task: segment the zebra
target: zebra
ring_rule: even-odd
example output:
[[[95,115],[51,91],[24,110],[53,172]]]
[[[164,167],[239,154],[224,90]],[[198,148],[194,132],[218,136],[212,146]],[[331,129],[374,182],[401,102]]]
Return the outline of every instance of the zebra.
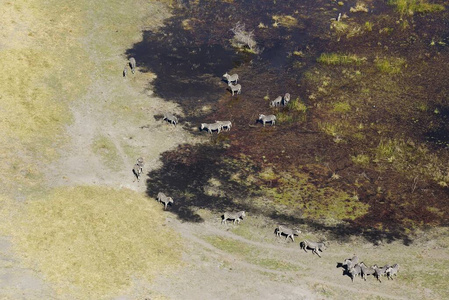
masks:
[[[163,192],[159,192],[157,196],[157,201],[163,203],[164,205],[164,210],[168,210],[167,209],[168,204],[173,205],[174,201],[171,197],[166,196]]]
[[[351,258],[345,259],[343,265],[344,266],[346,266],[346,269],[349,270],[354,266],[357,264],[358,264],[359,258],[355,255]]]
[[[136,65],[136,61],[134,57],[131,57],[129,60],[129,65],[131,69],[132,74],[135,74]]]
[[[270,106],[273,107],[281,106],[282,102],[282,96],[278,96],[276,99],[270,102]]]
[[[349,269],[349,273],[351,276],[351,277],[352,283],[353,281],[356,276],[360,276],[361,274],[361,266],[358,264],[356,264],[352,266],[353,267]]]
[[[324,242],[311,242],[307,240],[303,240],[305,241],[300,242],[300,246],[307,254],[307,248],[312,250],[312,253],[314,253],[318,255],[321,258],[319,251],[323,252],[323,250],[326,250],[326,247]]]
[[[271,122],[272,127],[274,124],[275,126],[276,116],[274,115],[267,115],[267,116],[263,114],[260,114],[258,120],[259,122],[260,120],[263,124],[264,127],[266,122]]]
[[[399,270],[399,266],[396,262],[393,266],[391,266],[386,270],[387,278],[393,280],[393,275],[396,275],[396,277]]]
[[[286,106],[287,106],[288,102],[290,101],[290,97],[291,97],[289,93],[286,93],[283,98],[283,105]]]
[[[178,122],[178,118],[171,113],[165,113],[164,116],[163,120],[165,120],[170,123],[174,125],[175,126],[176,126]]]
[[[283,234],[285,234],[287,240],[290,236],[291,238],[294,243],[294,235],[298,235],[302,232],[299,230],[293,230],[286,227],[282,225],[280,225],[275,229],[276,235],[280,237]]]
[[[228,82],[228,85],[232,93],[232,96],[234,96],[234,93],[241,94],[241,85],[239,84],[234,85],[230,82]]]
[[[391,267],[388,264],[381,268],[380,268],[376,265],[373,266],[373,268],[375,271],[374,276],[376,277],[379,282],[381,282],[380,277],[386,275],[387,270]]]
[[[212,124],[206,123],[201,123],[201,130],[207,129],[207,131],[211,134],[213,133],[211,132],[217,130],[217,133],[221,133],[220,132],[222,128],[222,125],[219,123],[210,123]]]
[[[140,183],[140,177],[143,172],[144,162],[143,158],[141,157],[139,157],[136,162],[133,168],[133,172],[136,178],[133,181],[134,183],[137,178],[138,183],[139,181]]]
[[[223,223],[227,224],[227,220],[233,220],[233,224],[235,224],[236,220],[239,225],[241,219],[242,221],[243,219],[246,215],[245,211],[242,211],[238,212],[226,212],[222,215],[222,219],[221,223]]]
[[[221,129],[222,131],[225,127],[226,129],[226,131],[230,131],[230,130],[232,126],[232,125],[231,121],[216,121],[216,123],[221,125]]]
[[[361,270],[361,274],[362,278],[366,281],[366,279],[367,275],[374,275],[375,273],[375,269],[372,267],[368,267],[363,263],[365,262],[361,262],[360,264]]]
[[[238,74],[229,75],[227,72],[222,76],[225,77],[229,85],[230,82],[235,82],[237,84],[239,78]]]
[[[127,75],[128,69],[127,71],[128,65],[125,65],[123,72],[123,77],[126,78],[127,76]]]

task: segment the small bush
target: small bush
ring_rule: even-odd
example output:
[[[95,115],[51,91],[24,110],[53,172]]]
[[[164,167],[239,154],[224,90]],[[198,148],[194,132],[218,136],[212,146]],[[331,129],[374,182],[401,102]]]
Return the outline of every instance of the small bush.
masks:
[[[255,40],[253,31],[249,32],[245,30],[245,24],[242,24],[238,21],[232,29],[231,27],[231,31],[235,34],[233,40],[238,47],[247,47],[252,51],[256,51],[256,46],[257,44]]]

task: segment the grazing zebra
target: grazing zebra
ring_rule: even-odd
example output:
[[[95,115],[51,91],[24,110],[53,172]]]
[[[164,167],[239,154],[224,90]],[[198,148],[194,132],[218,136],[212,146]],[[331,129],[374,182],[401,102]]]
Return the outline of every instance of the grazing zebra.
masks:
[[[274,230],[276,231],[276,235],[280,237],[283,234],[285,234],[287,240],[290,236],[291,238],[294,243],[294,235],[298,235],[302,232],[299,230],[293,230],[286,227],[282,225],[280,225]]]
[[[245,216],[246,216],[245,211],[242,211],[238,212],[225,212],[222,216],[222,222],[220,223],[224,223],[227,224],[227,220],[233,220],[233,224],[235,224],[236,220],[239,225],[241,219],[242,221]]]
[[[373,266],[373,268],[375,271],[374,275],[377,279],[380,283],[381,282],[380,277],[386,275],[387,270],[391,267],[388,264],[381,268],[380,268],[376,265]]]
[[[224,130],[226,127],[226,131],[230,131],[230,130],[232,126],[232,125],[231,121],[216,121],[216,123],[221,125],[221,130]]]
[[[233,96],[236,91],[237,94],[241,94],[241,85],[239,84],[234,85],[230,82],[229,81],[228,85],[232,93]]]
[[[129,60],[129,65],[131,69],[132,74],[135,74],[136,65],[136,61],[134,57],[131,57]]]
[[[201,130],[207,129],[207,130],[211,135],[212,133],[212,131],[217,131],[217,133],[221,133],[220,132],[222,128],[222,125],[219,123],[210,123],[212,124],[205,123],[201,123]]]
[[[164,205],[164,210],[168,210],[167,209],[168,204],[173,205],[174,201],[171,197],[166,196],[164,193],[160,192],[159,192],[157,196],[157,201],[163,203]]]
[[[276,116],[274,115],[267,115],[267,116],[263,114],[260,114],[258,120],[259,122],[260,120],[263,124],[264,127],[266,122],[271,122],[272,127],[274,125],[276,120]]]
[[[141,157],[139,157],[136,162],[136,163],[133,168],[133,172],[136,178],[133,181],[134,183],[137,178],[138,183],[139,181],[140,183],[140,177],[143,172],[144,162],[143,158]]]
[[[369,275],[374,275],[375,273],[375,269],[372,267],[368,267],[363,263],[365,262],[361,262],[360,264],[361,270],[361,274],[362,278],[366,281],[366,277]]]
[[[123,77],[126,77],[127,75],[128,70],[127,72],[128,65],[125,65],[123,72]]]
[[[164,116],[163,120],[165,120],[170,123],[174,125],[175,126],[176,126],[178,122],[178,118],[171,113],[165,113]]]
[[[283,101],[283,105],[286,106],[287,106],[288,102],[290,101],[290,97],[291,97],[289,93],[286,93],[284,96]]]
[[[399,270],[399,266],[397,263],[392,266],[391,266],[386,270],[387,278],[393,280],[393,275],[397,276],[397,274]]]
[[[239,78],[238,74],[229,75],[227,72],[222,76],[225,77],[229,85],[230,82],[235,82],[237,84]]]
[[[281,106],[282,102],[282,96],[278,96],[276,99],[270,102],[270,106],[273,107]]]
[[[324,242],[311,242],[307,240],[303,240],[305,241],[300,242],[300,246],[307,254],[307,250],[305,249],[309,249],[313,251],[311,252],[314,253],[318,255],[321,259],[321,257],[318,251],[324,252],[322,251],[327,249]]]

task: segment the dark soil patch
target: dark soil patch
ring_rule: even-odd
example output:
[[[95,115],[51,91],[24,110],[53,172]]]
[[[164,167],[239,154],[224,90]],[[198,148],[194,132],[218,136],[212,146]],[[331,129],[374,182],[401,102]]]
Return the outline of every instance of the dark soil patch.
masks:
[[[424,145],[443,162],[449,162],[447,125],[448,71],[440,67],[449,62],[448,46],[443,45],[449,36],[447,12],[406,17],[398,23],[399,17],[382,1],[371,1],[371,13],[349,14],[351,2],[342,7],[326,1],[283,1],[275,4],[271,1],[245,1],[241,2],[202,1],[197,5],[183,6],[159,33],[145,32],[143,41],[127,52],[159,76],[154,82],[156,94],[179,103],[186,112],[186,120],[196,124],[230,119],[234,124],[230,132],[212,136],[210,144],[196,147],[185,146],[163,155],[163,168],[149,174],[148,195],[154,196],[161,190],[177,199],[171,210],[187,221],[202,221],[195,213],[196,208],[208,208],[218,212],[228,208],[251,210],[250,201],[233,201],[254,196],[255,190],[231,180],[232,174],[240,172],[238,162],[251,161],[253,175],[270,166],[278,175],[285,171],[302,172],[313,178],[318,188],[328,187],[357,195],[359,200],[369,205],[368,214],[337,226],[326,226],[326,222],[304,219],[299,211],[295,216],[278,212],[273,208],[258,212],[276,219],[306,223],[316,229],[327,230],[337,235],[362,234],[373,241],[380,238],[407,240],[407,230],[426,225],[447,225],[449,210],[447,203],[448,191],[443,184],[439,185],[431,175],[421,173],[419,161],[406,161],[400,166],[376,160],[376,148],[382,141],[400,139],[410,141],[410,145]],[[229,30],[237,21],[244,22],[247,29],[253,29],[260,53],[237,52],[229,45],[232,34]],[[315,62],[322,53],[355,54],[366,59],[362,65],[326,65]],[[349,28],[362,28],[353,37],[328,29],[332,20],[340,11],[349,15]],[[307,107],[304,112],[291,107],[271,108],[268,101],[287,92]],[[239,74],[243,94],[232,96],[226,89],[226,84],[220,77],[226,72]],[[398,73],[383,73],[377,65],[380,59],[403,62]],[[219,178],[225,196],[211,196],[204,192],[210,178]],[[273,26],[274,16],[287,16],[297,19],[295,27]],[[276,125],[264,127],[257,121],[259,114],[275,114],[278,118]],[[355,163],[353,157],[364,153],[370,160],[365,164]],[[322,130],[325,125],[339,126],[339,132],[333,135]],[[337,111],[335,103],[349,104],[349,111]],[[202,112],[200,108],[206,104],[212,105],[212,112]],[[282,179],[268,184],[282,185]],[[365,29],[367,21],[372,25],[371,30]],[[267,183],[256,181],[261,189]]]

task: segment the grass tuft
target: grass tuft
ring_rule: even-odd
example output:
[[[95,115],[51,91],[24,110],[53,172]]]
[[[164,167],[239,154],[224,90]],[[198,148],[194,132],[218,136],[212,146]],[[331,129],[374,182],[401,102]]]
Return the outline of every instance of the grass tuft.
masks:
[[[375,65],[379,71],[383,73],[392,74],[396,74],[400,73],[406,62],[405,59],[401,58],[376,58],[375,61]]]
[[[365,62],[367,58],[356,56],[358,55],[352,54],[328,53],[322,53],[318,59],[317,58],[317,62],[327,65],[359,65]]]

